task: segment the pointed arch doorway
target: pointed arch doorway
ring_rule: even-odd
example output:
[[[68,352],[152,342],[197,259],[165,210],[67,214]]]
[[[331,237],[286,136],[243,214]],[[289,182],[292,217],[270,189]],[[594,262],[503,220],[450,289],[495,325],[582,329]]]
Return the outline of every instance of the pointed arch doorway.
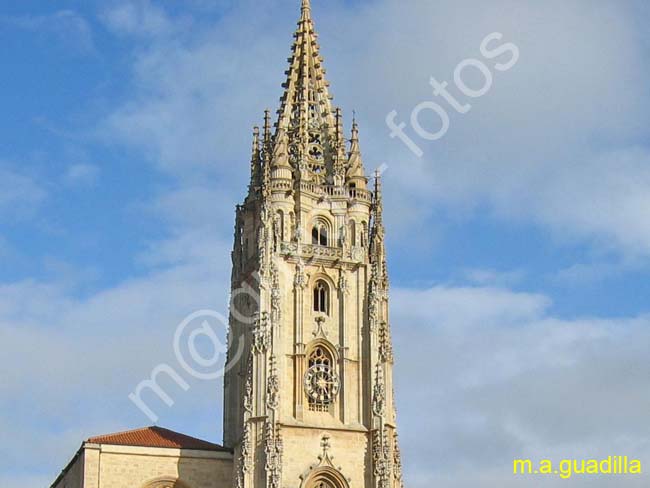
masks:
[[[145,484],[143,488],[189,488],[186,484],[177,479],[169,477],[162,477],[150,481]]]
[[[349,488],[349,485],[346,479],[336,470],[332,468],[321,468],[311,474],[304,485],[304,488]]]

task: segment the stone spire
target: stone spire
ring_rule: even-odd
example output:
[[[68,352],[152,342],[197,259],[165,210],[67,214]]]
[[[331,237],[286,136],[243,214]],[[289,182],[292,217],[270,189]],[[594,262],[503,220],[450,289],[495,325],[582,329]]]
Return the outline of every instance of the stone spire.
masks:
[[[378,169],[375,173],[375,183],[373,205],[372,211],[373,225],[373,237],[378,234],[383,241],[384,234],[383,215],[383,199],[382,188],[381,173]]]
[[[358,189],[360,187],[365,188],[367,181],[360,149],[359,136],[359,128],[355,117],[353,119],[352,132],[350,142],[350,147],[348,155],[347,168],[347,173],[346,175],[348,183],[355,184]]]
[[[276,144],[281,142],[278,136],[283,133],[287,135],[289,161],[299,179],[319,183],[332,182],[337,151],[336,124],[326,78],[313,21],[311,15],[311,6],[309,1],[303,1],[298,27],[295,33],[286,81],[283,85],[285,91],[281,99],[276,134]]]
[[[270,195],[271,185],[271,160],[273,148],[272,145],[271,124],[270,119],[270,111],[265,109],[263,142],[263,152],[262,181],[263,195],[266,199]]]
[[[260,136],[259,127],[255,126],[253,130],[253,138],[252,149],[250,179],[249,190],[249,194],[253,194],[261,187],[262,169],[262,164],[260,146]]]
[[[387,289],[388,283],[387,269],[385,247],[385,232],[383,220],[383,202],[381,174],[378,169],[375,173],[375,183],[372,210],[372,226],[370,238],[371,283],[371,288]]]
[[[346,148],[346,143],[344,135],[343,120],[342,110],[338,107],[335,112],[335,116],[336,124],[335,129],[336,133],[335,140],[335,153],[333,161],[333,181],[336,186],[343,186],[345,182],[346,167],[347,163]]]

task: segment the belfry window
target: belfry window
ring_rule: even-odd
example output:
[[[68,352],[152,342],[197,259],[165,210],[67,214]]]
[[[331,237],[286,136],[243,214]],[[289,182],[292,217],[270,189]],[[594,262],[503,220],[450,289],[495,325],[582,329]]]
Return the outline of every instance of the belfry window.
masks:
[[[314,289],[313,306],[313,310],[316,312],[328,314],[329,312],[329,286],[323,281],[318,281]]]
[[[328,246],[328,227],[322,222],[317,222],[314,226],[312,230],[312,244],[319,246]]]

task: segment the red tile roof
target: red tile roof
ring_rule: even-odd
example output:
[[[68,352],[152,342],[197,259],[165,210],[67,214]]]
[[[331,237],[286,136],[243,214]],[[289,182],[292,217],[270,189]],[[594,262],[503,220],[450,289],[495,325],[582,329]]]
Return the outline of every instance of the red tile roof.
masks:
[[[117,433],[93,437],[89,438],[86,442],[96,444],[104,444],[128,446],[190,449],[197,450],[220,451],[229,452],[230,450],[222,446],[156,426],[153,426],[140,429]]]

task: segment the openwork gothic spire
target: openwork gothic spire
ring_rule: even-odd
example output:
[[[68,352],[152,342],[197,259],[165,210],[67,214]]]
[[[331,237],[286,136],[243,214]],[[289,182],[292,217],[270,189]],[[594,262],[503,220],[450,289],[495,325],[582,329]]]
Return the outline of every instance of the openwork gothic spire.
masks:
[[[335,163],[339,149],[336,136],[337,126],[327,82],[313,21],[311,15],[310,1],[303,1],[300,19],[295,33],[286,81],[283,85],[285,91],[281,99],[276,135],[286,134],[288,138],[288,156],[295,175],[300,181],[312,181],[316,183],[332,182]],[[282,142],[276,136],[276,143]]]
[[[283,192],[302,184],[313,185],[327,185],[341,188],[347,186],[353,189],[366,190],[367,182],[359,148],[358,125],[354,122],[349,150],[344,133],[343,114],[341,109],[333,106],[319,45],[311,13],[311,4],[309,0],[302,0],[300,18],[295,32],[286,80],[283,84],[284,92],[280,100],[280,107],[274,133],[271,132],[268,113],[265,114],[264,132],[258,138],[261,166],[255,169],[264,197],[272,187]],[[362,195],[358,191],[355,196]]]

